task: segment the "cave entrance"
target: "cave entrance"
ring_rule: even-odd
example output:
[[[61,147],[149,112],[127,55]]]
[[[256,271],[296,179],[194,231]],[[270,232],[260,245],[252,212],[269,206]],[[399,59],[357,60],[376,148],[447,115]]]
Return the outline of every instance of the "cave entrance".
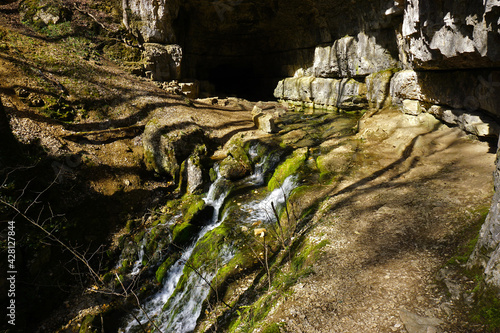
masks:
[[[231,96],[238,97],[253,101],[274,99],[273,94],[274,89],[279,79],[268,78],[260,74],[253,64],[244,61],[241,63],[229,63],[217,65],[210,69],[209,68],[207,80],[215,86],[216,94],[223,96]]]

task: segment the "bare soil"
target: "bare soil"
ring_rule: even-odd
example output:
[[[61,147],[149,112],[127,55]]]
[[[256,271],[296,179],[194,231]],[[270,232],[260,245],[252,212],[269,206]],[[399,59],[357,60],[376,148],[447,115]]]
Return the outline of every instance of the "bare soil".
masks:
[[[482,332],[485,328],[470,322],[463,304],[475,282],[447,268],[447,262],[465,242],[473,238],[488,206],[492,195],[492,174],[495,157],[488,144],[472,139],[458,129],[439,124],[428,115],[416,117],[402,114],[394,110],[387,110],[361,121],[361,129],[357,137],[362,141],[350,172],[338,183],[323,190],[324,201],[314,219],[315,227],[308,237],[317,242],[328,240],[323,256],[314,266],[315,273],[295,286],[293,295],[285,299],[276,310],[270,321],[286,323],[286,332],[456,332]]]

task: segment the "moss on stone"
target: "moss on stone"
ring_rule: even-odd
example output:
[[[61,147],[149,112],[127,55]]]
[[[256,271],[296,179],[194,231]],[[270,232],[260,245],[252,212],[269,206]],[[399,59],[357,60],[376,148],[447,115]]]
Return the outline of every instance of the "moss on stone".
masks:
[[[173,243],[177,245],[183,245],[189,242],[193,236],[196,232],[197,228],[188,222],[184,222],[174,226],[172,233],[173,233]]]
[[[165,276],[165,275],[178,258],[178,255],[174,255],[169,257],[160,265],[155,274],[157,282],[162,283]]]
[[[299,169],[303,166],[307,158],[308,154],[308,148],[301,148],[294,151],[291,157],[290,157],[281,164],[276,169],[271,179],[268,184],[268,190],[272,191],[280,186],[284,182],[286,178],[297,173]]]
[[[197,213],[198,213],[205,208],[205,203],[201,196],[199,195],[186,195],[183,199],[182,209],[183,215],[183,220],[186,222],[190,222]]]
[[[104,46],[103,51],[106,56],[112,60],[119,61],[131,62],[135,62],[140,61],[141,57],[141,51],[137,47],[128,46],[120,42],[118,42],[113,44]]]
[[[228,151],[228,156],[220,164],[220,171],[221,175],[228,179],[233,180],[240,179],[250,174],[252,170],[252,164],[245,150],[242,146],[234,144]]]
[[[93,327],[92,322],[94,321],[95,317],[94,315],[87,315],[83,320],[81,323],[80,329],[79,329],[78,333],[93,333],[98,331],[96,330],[94,330]]]

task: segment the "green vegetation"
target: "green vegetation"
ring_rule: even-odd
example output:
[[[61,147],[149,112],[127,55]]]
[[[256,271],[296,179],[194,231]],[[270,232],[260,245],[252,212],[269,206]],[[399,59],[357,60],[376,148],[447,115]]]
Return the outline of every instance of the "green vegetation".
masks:
[[[318,244],[310,244],[304,237],[300,237],[294,244],[291,249],[292,255],[292,261],[285,265],[283,261],[287,260],[288,256],[283,252],[278,255],[272,263],[271,270],[273,272],[272,283],[272,288],[264,291],[265,282],[261,281],[264,276],[262,272],[260,283],[252,287],[255,297],[250,300],[248,305],[240,305],[236,314],[228,325],[228,332],[250,332],[262,325],[262,321],[266,318],[278,301],[289,296],[291,292],[290,288],[294,285],[301,279],[313,273],[312,264],[318,259],[321,254],[321,249],[328,244],[327,241],[323,241]],[[265,327],[265,331],[274,332],[279,328],[281,324],[271,324]]]
[[[281,186],[287,177],[296,174],[299,169],[303,166],[307,158],[308,154],[307,148],[302,148],[293,152],[292,156],[290,157],[277,167],[271,179],[268,184],[268,190],[271,191]]]

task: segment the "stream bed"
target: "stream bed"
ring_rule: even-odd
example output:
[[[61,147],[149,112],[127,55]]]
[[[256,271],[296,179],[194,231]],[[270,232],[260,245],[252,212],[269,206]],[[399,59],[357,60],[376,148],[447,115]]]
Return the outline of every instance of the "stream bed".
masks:
[[[132,279],[140,276],[142,271],[150,267],[157,267],[162,262],[155,275],[161,284],[160,290],[142,300],[141,307],[128,316],[118,331],[124,333],[133,333],[147,331],[176,332],[180,333],[193,332],[196,328],[202,311],[209,312],[212,302],[220,303],[218,291],[226,279],[244,266],[250,266],[262,261],[263,252],[273,248],[273,244],[266,245],[266,239],[272,239],[271,230],[275,231],[275,244],[279,236],[276,228],[277,216],[281,216],[283,208],[294,189],[307,183],[317,181],[320,171],[315,160],[328,150],[318,148],[325,140],[350,135],[358,117],[326,114],[328,116],[310,115],[312,129],[299,123],[310,119],[302,114],[295,114],[283,120],[280,126],[284,129],[273,144],[262,140],[250,140],[245,146],[246,155],[253,165],[251,174],[237,181],[227,181],[219,171],[219,162],[212,167],[217,176],[206,193],[201,196],[208,214],[204,214],[196,233],[191,233],[189,239],[180,246],[175,244],[176,231],[169,232],[182,218],[182,210],[172,206],[170,217],[153,227],[145,228],[140,237],[135,238],[137,245],[130,258],[128,277]],[[246,248],[247,256],[251,247],[259,249],[251,249],[254,258],[242,258],[241,252]],[[124,265],[123,257],[117,266]],[[323,129],[317,125],[318,120]],[[163,268],[162,274],[157,273]]]

